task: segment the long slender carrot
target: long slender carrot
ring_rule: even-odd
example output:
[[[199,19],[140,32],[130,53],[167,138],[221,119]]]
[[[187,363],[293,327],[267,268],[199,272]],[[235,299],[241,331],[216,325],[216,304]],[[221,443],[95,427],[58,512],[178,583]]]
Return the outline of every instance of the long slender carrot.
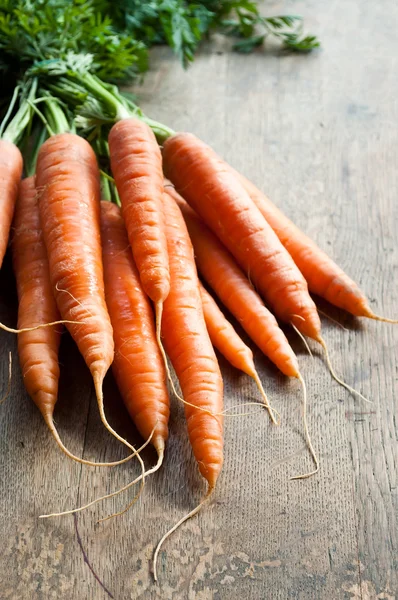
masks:
[[[237,333],[232,325],[226,318],[211,295],[207,291],[200,283],[200,290],[205,321],[208,332],[213,345],[228,361],[231,365],[247,374],[254,379],[259,390],[263,398],[271,418],[274,423],[278,422],[274,414],[276,411],[270,406],[264,389],[254,364],[253,355],[252,351],[243,341]]]
[[[291,257],[235,176],[213,150],[193,135],[186,133],[181,133],[171,137],[164,143],[163,152],[164,167],[166,175],[174,184],[178,190],[231,252],[275,313],[281,320],[294,324],[301,333],[319,341],[321,340],[320,320],[315,305],[308,292],[307,283]]]
[[[306,414],[307,394],[304,381],[299,371],[297,359],[286,338],[277,323],[274,316],[270,313],[235,262],[232,256],[192,209],[178,193],[166,183],[166,194],[173,198],[178,205],[184,217],[194,249],[196,263],[201,274],[220,299],[235,317],[251,338],[259,347],[280,369],[285,375],[298,378],[303,388],[303,420],[306,440],[315,464],[316,470],[304,476],[308,476],[318,471],[318,460],[312,444],[308,429]]]
[[[168,532],[163,537],[156,548],[154,558],[154,575],[156,580],[156,564],[158,553],[165,539],[183,522],[197,513],[213,492],[223,464],[223,419],[221,415],[223,402],[223,383],[217,360],[206,329],[196,269],[191,242],[182,216],[177,206],[170,196],[165,193],[163,203],[170,265],[171,283],[170,293],[164,304],[162,331],[165,347],[178,377],[184,398],[189,404],[185,405],[188,432],[193,451],[201,473],[208,483],[208,491],[203,501]]]
[[[21,153],[16,145],[6,140],[0,139],[0,212],[1,216],[0,223],[0,269],[2,264],[7,247],[12,220],[19,187],[22,174],[23,162]]]
[[[310,291],[324,298],[332,304],[356,316],[394,323],[398,321],[378,316],[372,311],[365,296],[356,283],[324,252],[269,200],[267,196],[263,193],[249,180],[230,167],[233,172],[238,178],[251,198],[277,235],[290,254],[307,281]]]
[[[149,126],[137,118],[127,118],[116,123],[112,128],[109,135],[109,145],[111,166],[122,205],[122,210],[135,263],[139,272],[143,288],[155,305],[158,343],[161,349],[160,333],[163,304],[168,295],[170,288],[169,262],[162,209],[163,179],[161,153],[155,137]]]
[[[76,322],[67,326],[81,353],[93,377],[101,419],[106,428],[119,440],[134,451],[133,447],[110,426],[104,412],[102,385],[106,373],[113,360],[114,354],[113,333],[105,301],[100,234],[100,205],[99,172],[95,154],[86,140],[72,133],[60,133],[51,137],[42,145],[38,154],[36,184],[39,191],[39,211],[44,240],[48,255],[50,278],[59,311],[63,319]]]
[[[167,187],[167,193],[172,196],[177,203],[184,217],[194,249],[196,263],[200,273],[222,302],[235,317],[250,337],[270,360],[287,376],[299,377],[299,368],[297,359],[284,334],[279,327],[275,318],[265,306],[260,297],[250,284],[230,253],[193,210],[172,187]]]
[[[34,325],[60,320],[59,313],[56,305],[50,280],[47,256],[41,230],[35,183],[35,178],[32,176],[24,179],[21,183],[15,211],[13,241],[12,240],[13,261],[19,301],[18,316],[18,327],[28,329],[18,335],[18,348],[22,374],[27,391],[41,412],[45,421],[61,450],[71,458],[81,463],[96,466],[113,466],[127,461],[130,457],[114,463],[97,463],[79,458],[70,452],[61,441],[53,420],[54,408],[57,400],[59,375],[58,353],[62,330],[53,327],[33,329]]]
[[[112,367],[115,378],[123,399],[130,414],[142,436],[146,440],[152,433],[152,443],[162,460],[168,433],[169,404],[164,363],[157,344],[152,309],[149,301],[142,288],[138,272],[133,260],[125,226],[120,210],[115,204],[102,201],[101,206],[101,231],[106,300],[113,328],[115,347],[115,355]]]

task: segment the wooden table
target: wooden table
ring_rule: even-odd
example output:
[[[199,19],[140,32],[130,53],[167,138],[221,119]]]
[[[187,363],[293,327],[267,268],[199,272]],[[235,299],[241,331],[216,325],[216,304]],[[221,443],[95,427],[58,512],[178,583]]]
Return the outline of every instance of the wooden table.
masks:
[[[139,503],[125,516],[97,526],[97,519],[126,505],[128,494],[99,505],[74,519],[38,520],[40,513],[77,506],[127,483],[139,469],[130,463],[113,470],[84,468],[64,458],[49,435],[39,413],[25,393],[16,359],[16,339],[9,334],[1,334],[0,382],[6,383],[8,350],[15,356],[11,396],[1,408],[1,541],[0,598],[5,599],[66,600],[119,599],[258,600],[391,599],[397,598],[397,355],[398,327],[356,320],[322,305],[347,331],[324,319],[324,331],[337,371],[374,402],[370,405],[352,397],[331,379],[319,349],[311,344],[315,358],[309,358],[300,340],[288,332],[309,388],[309,426],[322,464],[319,474],[306,481],[290,481],[288,477],[312,466],[303,438],[299,386],[282,378],[258,352],[255,360],[273,403],[282,412],[283,426],[273,428],[264,412],[255,409],[255,416],[226,419],[225,465],[214,502],[167,541],[160,558],[160,586],[153,583],[149,566],[154,546],[164,531],[197,503],[204,490],[187,441],[182,409],[174,400],[170,439],[164,469],[150,480]],[[324,48],[308,56],[286,55],[273,48],[247,57],[229,53],[221,40],[205,47],[192,68],[185,73],[165,48],[155,52],[155,70],[138,91],[146,112],[180,130],[191,129],[264,189],[283,209],[360,283],[378,313],[398,317],[398,154],[397,3],[336,0],[322,3],[312,0],[265,4],[268,14],[290,12],[308,15],[307,26],[320,35]],[[64,335],[61,354],[62,380],[56,419],[65,444],[75,453],[94,460],[114,460],[124,456],[124,449],[105,432],[99,420],[90,377],[70,339]],[[227,406],[258,398],[254,384],[222,361]],[[104,389],[111,423],[133,442],[139,442],[109,375]],[[15,295],[9,260],[0,276],[0,320],[15,324]],[[144,454],[148,465],[155,460],[150,450]]]

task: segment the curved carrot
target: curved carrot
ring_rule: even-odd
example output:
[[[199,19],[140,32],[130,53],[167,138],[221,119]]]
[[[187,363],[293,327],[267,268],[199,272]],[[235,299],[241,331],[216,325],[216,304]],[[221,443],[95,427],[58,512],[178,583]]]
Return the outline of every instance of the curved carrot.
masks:
[[[196,263],[201,274],[220,299],[266,356],[287,376],[299,377],[299,369],[297,359],[286,338],[275,318],[265,306],[261,299],[242,272],[229,252],[192,209],[172,187],[167,187],[167,193],[171,195],[178,204],[186,223],[194,249]]]
[[[53,327],[32,329],[36,324],[58,321],[60,317],[53,294],[50,278],[47,256],[40,225],[39,212],[34,177],[28,177],[21,182],[15,213],[12,246],[13,262],[19,302],[18,315],[18,327],[31,329],[18,335],[18,349],[23,379],[27,391],[41,412],[48,427],[63,452],[78,462],[94,466],[112,466],[128,460],[132,457],[113,463],[97,463],[79,458],[71,453],[61,441],[53,420],[54,408],[57,400],[59,375],[58,353],[62,330]]]
[[[250,181],[230,167],[233,172],[239,179],[251,198],[277,235],[290,254],[307,281],[310,291],[324,298],[332,304],[356,316],[389,322],[397,322],[375,315],[368,304],[368,300],[355,282],[324,252],[287,217]]]
[[[163,179],[161,153],[155,137],[150,127],[137,118],[128,118],[117,122],[112,128],[109,135],[109,145],[111,166],[122,205],[122,210],[135,263],[138,269],[144,290],[155,304],[158,341],[160,346],[160,329],[163,303],[167,297],[170,289],[170,280],[168,256],[162,209]]]
[[[254,364],[253,355],[252,351],[243,341],[237,333],[232,325],[226,318],[211,295],[207,291],[200,283],[200,290],[205,321],[209,336],[213,345],[228,361],[231,365],[247,374],[254,379],[264,400],[264,403],[269,412],[271,419],[275,424],[278,422],[274,415],[274,411],[269,404],[266,394]]]
[[[164,363],[156,339],[153,314],[149,301],[143,290],[130,248],[124,222],[119,208],[114,204],[102,201],[101,206],[101,232],[106,300],[113,328],[115,348],[115,355],[112,367],[117,384],[127,408],[141,435],[146,439],[152,434],[152,442],[159,456],[163,457],[165,445],[168,435],[169,404]]]
[[[291,257],[279,240],[272,228],[265,220],[238,180],[216,153],[192,134],[181,133],[167,139],[163,148],[163,157],[166,176],[172,181],[188,202],[198,213],[234,256],[279,318],[289,323],[294,323],[301,333],[319,341],[321,340],[320,321],[315,305],[308,292],[307,283]]]
[[[21,153],[16,145],[9,141],[0,138],[0,212],[1,216],[0,223],[0,269],[2,264],[7,247],[13,215],[22,173],[23,161]]]
[[[40,220],[48,256],[50,277],[59,311],[63,319],[77,323],[67,325],[93,377],[101,419],[106,428],[119,440],[135,452],[134,448],[111,428],[105,416],[102,389],[103,380],[114,357],[113,333],[105,301],[100,234],[100,205],[99,172],[95,154],[86,140],[72,133],[60,133],[51,137],[41,146],[38,156],[36,182],[39,192],[39,204]]]
[[[205,324],[193,251],[183,218],[177,206],[170,196],[164,194],[163,204],[170,265],[171,285],[170,292],[164,304],[162,327],[164,344],[180,383],[184,399],[191,404],[184,405],[190,442],[201,473],[208,483],[208,491],[206,497],[195,509],[185,516],[168,532],[162,538],[156,548],[154,556],[154,575],[156,580],[156,564],[159,551],[166,538],[186,520],[196,514],[211,495],[214,489],[223,464],[223,419],[221,415],[223,403],[223,383],[217,360]]]

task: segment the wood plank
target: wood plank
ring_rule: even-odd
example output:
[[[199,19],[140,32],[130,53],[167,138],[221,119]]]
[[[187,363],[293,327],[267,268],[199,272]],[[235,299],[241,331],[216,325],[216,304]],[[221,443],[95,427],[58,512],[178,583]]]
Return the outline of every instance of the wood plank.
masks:
[[[167,528],[198,502],[204,490],[187,441],[182,408],[174,400],[170,439],[164,469],[147,483],[142,499],[128,514],[97,526],[96,520],[123,507],[132,494],[106,501],[77,517],[80,542],[104,590],[84,561],[73,518],[39,521],[39,513],[69,508],[120,487],[139,472],[138,466],[127,464],[116,469],[89,469],[65,460],[49,436],[35,407],[25,394],[18,368],[15,364],[12,395],[0,409],[0,470],[4,482],[0,496],[2,559],[0,590],[1,598],[68,599],[121,599],[264,600],[395,599],[398,588],[397,500],[397,327],[380,323],[358,322],[322,303],[322,308],[348,328],[348,332],[323,319],[324,331],[337,371],[375,402],[368,405],[352,397],[330,379],[319,350],[311,343],[315,356],[312,360],[294,335],[288,332],[310,391],[309,425],[321,462],[321,473],[306,481],[290,481],[288,477],[311,466],[302,435],[299,386],[282,378],[257,351],[255,360],[273,402],[283,416],[281,428],[272,427],[264,415],[226,420],[226,462],[214,502],[170,539],[161,554],[159,587],[153,584],[149,564],[155,543]],[[165,48],[155,51],[155,70],[137,90],[147,113],[179,130],[192,130],[256,183],[355,278],[370,297],[374,309],[389,316],[398,315],[398,209],[396,201],[398,158],[396,139],[398,81],[395,34],[398,18],[397,4],[333,0],[325,4],[310,0],[265,3],[267,14],[294,13],[308,15],[308,27],[321,35],[324,49],[307,57],[259,51],[249,57],[230,53],[221,39],[205,47],[192,68],[184,73]],[[56,418],[64,440],[74,452],[96,460],[115,460],[126,453],[103,429],[98,416],[90,378],[67,335],[62,344],[62,383]],[[257,398],[255,386],[220,359],[225,380],[227,406]],[[105,392],[111,423],[137,444],[140,439],[128,420],[111,376],[107,377]],[[9,262],[0,275],[0,320],[15,323],[15,300]],[[15,353],[15,339],[9,334],[0,335],[1,381],[6,382],[8,349]],[[149,465],[155,460],[150,450],[142,455]]]

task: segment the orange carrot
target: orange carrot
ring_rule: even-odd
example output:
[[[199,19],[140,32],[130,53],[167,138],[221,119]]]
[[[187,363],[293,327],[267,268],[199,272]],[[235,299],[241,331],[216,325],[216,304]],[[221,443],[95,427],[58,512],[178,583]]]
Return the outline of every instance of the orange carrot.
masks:
[[[205,321],[208,332],[213,345],[228,361],[231,365],[247,374],[255,380],[271,418],[274,423],[278,422],[274,415],[274,410],[270,406],[262,384],[255,367],[251,349],[246,345],[237,333],[232,325],[226,318],[211,295],[207,291],[200,283],[200,290]]]
[[[320,321],[315,305],[308,292],[307,283],[291,257],[279,240],[275,233],[265,220],[240,183],[216,153],[192,134],[181,133],[167,139],[163,148],[163,157],[166,176],[171,180],[184,197],[231,252],[261,293],[277,316],[288,323],[293,323],[301,333],[319,341],[321,340]]]
[[[16,145],[9,141],[0,138],[0,212],[1,216],[0,223],[0,269],[2,264],[7,247],[12,219],[19,186],[22,174],[23,162],[21,153]]]
[[[196,262],[200,273],[217,295],[221,301],[235,317],[250,337],[270,360],[287,376],[299,377],[299,369],[297,359],[284,334],[279,327],[275,318],[264,305],[261,299],[235,262],[233,257],[217,238],[183,199],[172,187],[167,187],[167,193],[171,195],[178,204],[185,220],[194,249]]]
[[[163,179],[161,153],[153,133],[149,126],[137,118],[129,118],[117,122],[112,128],[109,135],[109,145],[111,166],[122,205],[122,210],[135,263],[138,269],[144,290],[155,304],[158,342],[161,348],[160,332],[163,304],[170,290],[170,279],[167,246],[166,242],[162,209]]]
[[[130,248],[124,222],[119,208],[114,204],[102,201],[101,206],[101,231],[106,300],[113,328],[115,347],[115,355],[112,368],[117,384],[127,408],[141,435],[147,440],[152,433],[152,442],[161,460],[168,435],[169,404],[164,363],[156,341],[153,313],[148,299],[143,290]]]
[[[332,304],[356,316],[369,318],[394,323],[397,321],[375,315],[371,309],[365,296],[356,283],[328,256],[266,197],[254,184],[231,168],[251,198],[277,235],[290,254],[307,281],[310,291],[324,298]]]
[[[60,318],[53,294],[50,278],[47,256],[41,231],[34,176],[22,180],[16,205],[12,246],[14,267],[19,301],[18,316],[18,327],[30,329],[18,335],[18,348],[22,374],[27,391],[41,412],[47,425],[61,449],[71,458],[82,463],[95,466],[112,466],[126,461],[126,459],[112,463],[94,463],[75,456],[66,448],[60,439],[53,420],[54,408],[57,400],[59,376],[58,353],[61,336],[61,330],[53,327],[33,329],[38,324],[56,321]]]
[[[114,358],[113,333],[105,301],[100,233],[100,202],[99,171],[95,155],[90,145],[82,138],[72,133],[60,133],[51,137],[42,145],[38,154],[36,184],[39,190],[39,213],[49,264],[50,279],[59,311],[63,319],[76,322],[67,326],[81,353],[93,377],[101,419],[106,428],[119,440],[134,451],[133,447],[113,430],[105,417],[102,387],[104,377]]]
[[[165,347],[178,377],[186,404],[185,409],[189,436],[193,451],[201,473],[208,483],[208,491],[204,500],[165,535],[157,546],[154,557],[154,575],[156,580],[156,561],[161,546],[166,538],[183,522],[197,513],[210,496],[215,487],[223,462],[223,420],[221,415],[223,403],[223,383],[217,360],[205,324],[193,251],[183,218],[177,206],[170,196],[164,194],[163,204],[170,265],[171,285],[170,293],[165,302],[162,326]]]

